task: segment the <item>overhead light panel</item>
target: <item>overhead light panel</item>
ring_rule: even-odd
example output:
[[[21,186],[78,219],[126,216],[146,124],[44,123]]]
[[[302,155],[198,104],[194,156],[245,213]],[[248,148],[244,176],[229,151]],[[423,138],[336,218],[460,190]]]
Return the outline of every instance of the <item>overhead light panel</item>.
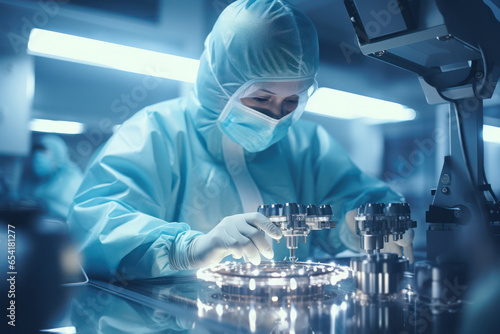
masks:
[[[416,115],[414,110],[400,104],[346,92],[323,87],[318,89],[309,100],[306,107],[306,111],[329,116],[347,119],[353,119],[362,118],[368,121],[375,123],[396,122],[407,121],[415,119]]]
[[[77,333],[75,327],[72,326],[70,327],[55,328],[42,330],[40,332],[44,333],[48,333],[65,334],[73,334]]]
[[[28,53],[34,55],[68,61],[120,70],[135,73],[192,83],[195,82],[199,65],[199,60],[176,56],[117,44],[86,38],[36,28],[31,31],[28,44]]]
[[[84,124],[78,122],[62,121],[58,121],[42,119],[34,119],[30,121],[30,127],[31,131],[40,132],[50,133],[67,134],[80,134],[84,132],[85,128]]]
[[[488,125],[484,125],[483,130],[483,140],[488,142],[499,143],[500,143],[500,128],[498,127]]]

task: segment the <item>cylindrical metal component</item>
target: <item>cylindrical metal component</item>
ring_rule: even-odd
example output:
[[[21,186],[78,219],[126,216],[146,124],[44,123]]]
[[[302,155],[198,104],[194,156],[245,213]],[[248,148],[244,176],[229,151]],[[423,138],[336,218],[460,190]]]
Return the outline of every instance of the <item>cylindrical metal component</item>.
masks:
[[[281,215],[281,211],[282,205],[280,204],[272,204],[268,212],[269,216],[277,216]]]
[[[318,215],[318,211],[317,206],[313,204],[308,204],[306,210],[308,216],[314,216]]]
[[[385,214],[388,215],[400,215],[404,214],[404,208],[402,204],[403,203],[389,203],[385,208]]]
[[[438,302],[444,304],[453,304],[462,301],[466,296],[466,292],[469,282],[470,268],[467,263],[456,260],[444,259],[446,260],[438,259],[438,262],[426,261],[420,261],[415,264],[415,279],[416,285],[415,287],[420,299],[424,301],[429,301]]]
[[[360,237],[361,247],[361,248],[367,251],[372,250],[378,249],[382,249],[384,245],[383,235],[363,235]]]
[[[356,232],[360,237],[360,247],[369,253],[373,253],[372,249],[382,249],[384,246],[384,242],[389,242],[389,236],[392,235],[392,239],[396,241],[400,240],[408,229],[416,227],[416,222],[411,219],[411,213],[408,203],[390,203],[386,206],[382,203],[369,203],[358,207],[358,214],[355,218],[356,224]]]
[[[287,241],[287,248],[290,249],[294,249],[298,248],[298,241],[296,236],[285,236]]]
[[[267,217],[268,215],[268,213],[269,205],[265,204],[259,206],[257,212],[261,213],[262,214]]]
[[[394,294],[399,292],[404,270],[406,270],[408,263],[407,259],[398,257],[396,254],[384,253],[380,253],[372,255],[368,255],[364,257],[354,258],[351,261],[351,267],[354,272],[355,285],[358,290],[369,296],[388,295]]]
[[[410,207],[408,203],[402,203],[403,208],[403,212],[406,214],[411,214],[411,212]]]
[[[307,237],[310,232],[316,230],[330,229],[336,227],[333,217],[333,211],[331,205],[323,205],[319,207],[313,204],[306,206],[302,204],[292,203],[291,202],[284,204],[275,203],[270,205],[266,204],[260,205],[256,211],[268,217],[274,225],[281,229],[286,239],[287,249],[296,249],[298,246],[298,238],[302,237],[302,242],[307,243]]]
[[[291,215],[298,214],[298,205],[295,203],[286,203],[283,208],[283,215]]]
[[[329,216],[333,215],[332,205],[321,205],[319,208],[319,214],[325,216]]]
[[[372,214],[370,215],[379,214],[383,214],[384,212],[384,210],[385,204],[381,203],[369,203],[364,206],[364,214]]]

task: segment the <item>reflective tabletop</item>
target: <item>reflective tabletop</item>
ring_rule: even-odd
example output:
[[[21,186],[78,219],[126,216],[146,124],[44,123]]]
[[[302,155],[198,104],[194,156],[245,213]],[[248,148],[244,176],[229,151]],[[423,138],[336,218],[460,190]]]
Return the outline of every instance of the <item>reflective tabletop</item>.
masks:
[[[231,294],[217,283],[201,280],[194,275],[133,282],[121,281],[108,282],[92,281],[74,289],[65,312],[52,327],[74,327],[77,333],[284,333],[458,333],[462,305],[438,305],[419,301],[413,290],[413,274],[405,272],[402,293],[382,298],[366,298],[357,293],[352,276],[324,286],[320,293],[309,296],[298,294],[292,297],[270,298],[255,298],[251,294]]]

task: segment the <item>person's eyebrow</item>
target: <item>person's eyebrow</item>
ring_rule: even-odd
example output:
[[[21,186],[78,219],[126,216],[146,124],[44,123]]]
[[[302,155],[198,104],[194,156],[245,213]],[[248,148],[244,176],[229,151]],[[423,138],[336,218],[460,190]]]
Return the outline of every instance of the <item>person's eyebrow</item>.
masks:
[[[269,91],[265,89],[259,89],[260,92],[263,92],[268,93],[272,95],[277,95],[273,92]]]

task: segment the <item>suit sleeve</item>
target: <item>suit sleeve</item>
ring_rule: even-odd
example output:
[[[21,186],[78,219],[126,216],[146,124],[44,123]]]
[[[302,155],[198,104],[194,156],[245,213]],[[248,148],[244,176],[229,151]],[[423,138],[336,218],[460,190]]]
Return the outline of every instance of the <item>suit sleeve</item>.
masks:
[[[84,267],[92,277],[107,278],[119,275],[128,279],[150,278],[175,274],[178,269],[190,269],[183,256],[175,256],[183,253],[192,239],[202,233],[193,231],[186,223],[165,221],[165,207],[176,203],[172,189],[180,177],[175,162],[175,156],[172,152],[169,138],[158,129],[152,113],[140,113],[126,122],[110,140],[89,167],[74,200],[69,219],[70,232],[77,244],[83,256]]]

